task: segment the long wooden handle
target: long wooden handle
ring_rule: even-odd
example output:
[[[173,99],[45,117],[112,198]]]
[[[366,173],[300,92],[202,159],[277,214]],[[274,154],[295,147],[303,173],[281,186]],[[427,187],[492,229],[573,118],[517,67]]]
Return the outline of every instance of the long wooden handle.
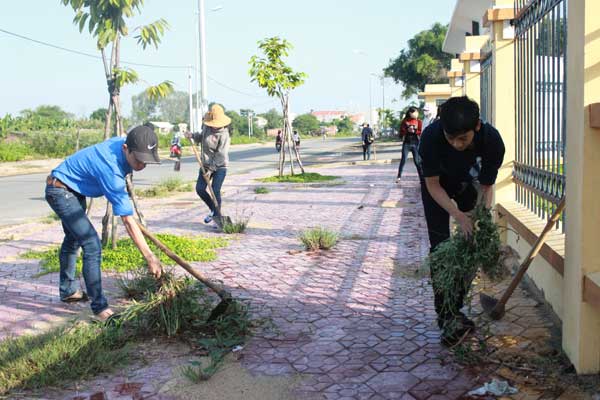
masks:
[[[138,221],[138,225],[143,235],[151,241],[173,260],[193,276],[212,290],[223,299],[231,297],[222,287],[212,282],[201,273],[197,271],[188,263],[172,251],[157,238],[153,235],[142,225]]]
[[[191,140],[191,146],[193,150],[195,156],[199,164],[201,172],[206,183],[207,190],[214,204],[217,209],[218,214],[221,215],[221,208],[219,203],[217,202],[216,197],[211,184],[210,179],[202,161],[201,155],[200,155],[192,137]]]
[[[496,308],[504,306],[522,279],[528,268],[539,252],[545,241],[547,235],[559,218],[565,207],[565,197],[563,197],[558,206],[548,221],[546,225],[534,244],[527,257],[521,265],[519,270],[496,307]]]

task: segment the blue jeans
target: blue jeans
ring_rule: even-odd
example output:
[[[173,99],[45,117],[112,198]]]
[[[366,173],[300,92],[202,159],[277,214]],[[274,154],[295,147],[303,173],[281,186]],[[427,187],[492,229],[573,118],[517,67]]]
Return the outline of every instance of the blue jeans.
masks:
[[[46,200],[54,212],[60,217],[65,235],[60,251],[59,259],[60,265],[59,291],[61,300],[77,292],[78,286],[75,278],[77,253],[80,246],[83,250],[83,266],[82,271],[88,296],[91,300],[92,311],[97,314],[108,308],[108,303],[102,289],[101,276],[101,243],[97,233],[92,224],[86,215],[86,201],[84,196],[64,189],[46,185],[45,194]]]
[[[218,210],[209,194],[206,189],[207,185],[202,174],[202,171],[200,170],[198,178],[196,185],[196,191],[199,196],[205,203],[213,213],[216,216],[220,216]],[[221,201],[221,195],[220,191],[227,173],[227,168],[223,167],[224,168],[219,168],[214,172],[209,171],[208,173],[209,177],[212,181],[212,188],[215,195],[216,200],[220,209]]]
[[[405,163],[408,158],[409,151],[412,154],[413,158],[419,177],[421,177],[420,162],[420,157],[418,152],[418,148],[419,142],[408,142],[405,140],[402,147],[402,155],[398,171],[397,177],[400,178],[402,174]]]

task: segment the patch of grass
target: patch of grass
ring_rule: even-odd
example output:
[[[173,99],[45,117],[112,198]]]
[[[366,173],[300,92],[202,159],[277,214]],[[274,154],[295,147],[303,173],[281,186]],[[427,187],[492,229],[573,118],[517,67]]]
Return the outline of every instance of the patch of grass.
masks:
[[[128,345],[143,339],[164,336],[174,337],[208,350],[211,357],[210,369],[198,371],[206,379],[217,370],[224,356],[234,346],[243,343],[256,323],[249,317],[248,306],[236,302],[214,322],[207,323],[206,319],[212,308],[212,302],[203,285],[190,278],[177,278],[167,271],[158,282],[138,270],[130,280],[120,283],[135,300],[110,324],[88,324],[80,322],[68,327],[58,328],[44,334],[3,340],[0,344],[0,396],[16,389],[34,389],[57,385],[69,380],[80,380],[113,370],[131,360],[133,353]]]
[[[149,198],[156,198],[165,197],[174,193],[175,192],[184,192],[191,191],[193,188],[192,183],[184,183],[181,178],[174,177],[164,179],[157,184],[146,189],[136,189],[136,194],[138,197]]]
[[[229,234],[244,233],[247,227],[249,222],[249,218],[242,217],[238,219],[234,219],[230,222],[225,222],[223,225],[223,233]]]
[[[263,186],[258,186],[254,188],[254,193],[259,194],[266,194],[270,193],[269,189]]]
[[[129,350],[127,343],[130,337],[128,332],[112,327],[104,327],[98,324],[78,323],[72,326],[55,329],[44,334],[33,336],[25,336],[0,342],[0,394],[5,394],[16,388],[32,389],[50,386],[54,386],[63,381],[84,379],[101,373],[110,371],[123,364],[128,358]]]
[[[226,239],[218,238],[184,237],[168,234],[159,234],[155,236],[177,254],[184,254],[187,261],[212,261],[216,259],[216,253],[215,249],[225,247],[228,243]],[[131,271],[146,265],[145,260],[133,242],[129,237],[118,240],[116,249],[109,248],[103,249],[101,269],[119,272]],[[58,246],[42,251],[28,251],[20,257],[28,259],[41,259],[42,274],[59,271],[59,255],[60,247]],[[154,253],[158,254],[163,265],[172,265],[176,263],[151,243],[148,244]],[[77,264],[77,269],[81,271],[81,257]]]
[[[326,182],[335,180],[340,178],[335,176],[322,175],[318,173],[303,173],[305,174],[289,175],[285,175],[281,177],[275,176],[259,179],[258,181],[266,183],[273,183],[271,182],[280,183],[301,183],[322,182]]]
[[[332,248],[338,242],[339,236],[337,233],[333,232],[321,227],[310,229],[303,232],[300,236],[300,240],[305,247],[305,249],[310,251],[323,250],[328,250]]]
[[[243,135],[232,135],[230,141],[231,145],[244,144],[261,143],[265,142],[265,138],[261,137],[255,137],[257,136],[250,137]]]
[[[43,218],[42,218],[40,222],[46,224],[50,224],[60,220],[60,218],[56,213],[52,212],[47,216]]]
[[[193,361],[183,371],[184,376],[194,382],[206,381],[219,369],[225,357],[235,346],[242,345],[245,341],[246,337],[250,335],[252,329],[259,325],[263,325],[265,321],[251,319],[248,305],[240,302],[234,302],[229,307],[226,314],[220,316],[209,326],[210,330],[205,333],[205,335],[198,340],[198,344],[208,351],[210,361],[207,366],[203,366],[201,362]]]

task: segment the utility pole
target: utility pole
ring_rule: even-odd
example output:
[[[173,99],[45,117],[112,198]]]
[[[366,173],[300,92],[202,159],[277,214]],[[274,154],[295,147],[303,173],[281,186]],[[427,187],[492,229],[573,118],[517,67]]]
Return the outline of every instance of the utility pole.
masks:
[[[199,73],[200,64],[199,39],[199,29],[195,29],[195,66],[194,70],[195,82],[195,96],[196,94],[193,116],[194,114],[193,122],[194,126],[191,132],[196,132],[200,131],[201,124],[200,101]],[[194,27],[197,27],[199,14],[197,11],[194,15],[193,22]]]
[[[188,86],[189,108],[189,131],[191,132],[195,132],[194,125],[193,126],[194,120],[193,111],[193,105],[192,84],[192,66],[188,66]]]
[[[369,124],[371,127],[372,128],[373,127],[372,116],[372,82],[371,75],[369,75],[369,103],[368,118]]]
[[[200,114],[203,115],[205,111],[208,111],[207,76],[206,53],[206,44],[205,21],[205,0],[198,0],[199,16],[199,22],[198,27],[199,31],[200,51],[200,85],[201,87]]]
[[[382,95],[382,120],[381,124],[382,130],[382,134],[383,134],[385,127],[385,89],[384,80],[385,78],[383,74],[381,75]]]

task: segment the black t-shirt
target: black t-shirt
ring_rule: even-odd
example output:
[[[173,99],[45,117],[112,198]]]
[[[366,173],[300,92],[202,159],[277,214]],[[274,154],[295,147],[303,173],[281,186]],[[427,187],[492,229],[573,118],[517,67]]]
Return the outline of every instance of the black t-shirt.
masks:
[[[490,124],[482,123],[480,131],[475,132],[473,141],[469,148],[463,151],[455,150],[445,138],[440,120],[434,122],[426,128],[421,136],[419,148],[419,154],[422,161],[422,170],[424,178],[438,176],[442,179],[454,182],[471,182],[476,176],[482,185],[493,185],[503,161],[505,150],[504,144],[498,131]]]

